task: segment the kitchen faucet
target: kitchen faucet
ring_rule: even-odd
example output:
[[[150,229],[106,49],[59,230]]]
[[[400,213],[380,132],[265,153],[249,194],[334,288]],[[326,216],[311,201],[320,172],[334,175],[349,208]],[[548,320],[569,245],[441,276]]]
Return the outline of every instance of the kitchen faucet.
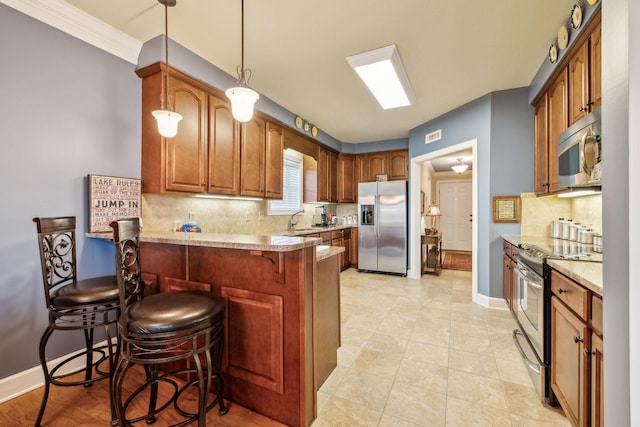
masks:
[[[297,222],[294,218],[294,216],[305,212],[304,211],[303,209],[292,214],[288,223],[288,231],[292,232],[294,229]]]

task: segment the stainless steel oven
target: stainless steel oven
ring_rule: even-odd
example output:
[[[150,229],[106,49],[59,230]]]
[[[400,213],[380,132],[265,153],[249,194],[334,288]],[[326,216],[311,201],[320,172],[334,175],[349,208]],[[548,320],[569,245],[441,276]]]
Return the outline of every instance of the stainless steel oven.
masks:
[[[545,289],[542,268],[545,259],[538,253],[534,253],[528,248],[520,248],[520,259],[517,264],[517,300],[516,316],[520,328],[513,331],[513,340],[527,367],[530,376],[542,402],[547,402],[548,398],[549,365],[545,348],[545,329],[546,325],[545,312]]]

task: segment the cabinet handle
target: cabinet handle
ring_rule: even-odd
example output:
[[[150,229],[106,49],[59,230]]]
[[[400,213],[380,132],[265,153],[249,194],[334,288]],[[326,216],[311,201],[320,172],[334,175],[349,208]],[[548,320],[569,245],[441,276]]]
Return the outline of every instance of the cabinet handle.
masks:
[[[579,336],[574,336],[574,341],[575,343],[584,342],[584,340],[583,339],[578,337]]]
[[[579,110],[581,112],[585,111],[588,109],[585,107],[580,107]]]
[[[595,103],[592,101],[590,102],[589,103],[588,101],[587,106],[589,106],[589,107],[593,105]]]
[[[561,294],[567,292],[567,291],[561,288],[558,288],[558,293]]]
[[[593,352],[586,348],[583,350],[585,355],[588,356],[595,356],[596,354],[596,352]]]

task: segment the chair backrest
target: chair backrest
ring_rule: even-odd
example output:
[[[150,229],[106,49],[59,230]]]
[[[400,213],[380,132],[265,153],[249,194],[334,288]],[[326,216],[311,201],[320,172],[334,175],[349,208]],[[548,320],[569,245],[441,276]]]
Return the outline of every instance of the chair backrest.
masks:
[[[32,218],[37,225],[38,240],[42,273],[47,308],[51,306],[50,295],[54,288],[77,281],[75,232],[76,222],[75,216],[60,217]]]
[[[121,311],[119,321],[120,325],[124,327],[128,324],[127,313],[126,307],[141,298],[144,288],[144,283],[141,277],[141,269],[139,251],[139,237],[140,231],[139,218],[127,218],[111,222],[110,225],[113,229],[113,236],[115,248],[116,266],[116,273],[119,291]]]

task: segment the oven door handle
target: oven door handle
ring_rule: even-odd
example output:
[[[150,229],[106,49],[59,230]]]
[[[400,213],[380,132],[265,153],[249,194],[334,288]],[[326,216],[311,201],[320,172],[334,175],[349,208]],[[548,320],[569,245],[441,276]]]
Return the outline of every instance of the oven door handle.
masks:
[[[540,277],[536,274],[532,273],[525,267],[520,264],[518,264],[517,268],[518,268],[519,275],[520,274],[529,282],[530,286],[531,286],[537,289],[542,289],[542,285],[538,285],[541,281]]]
[[[519,335],[526,339],[524,335],[519,329],[515,329],[512,334],[513,340],[518,351],[525,362],[531,370],[537,374],[540,374],[541,370],[542,363],[539,359],[537,364],[530,360],[526,355],[519,341],[518,336]],[[535,357],[538,358],[537,353],[536,355],[534,350]]]

